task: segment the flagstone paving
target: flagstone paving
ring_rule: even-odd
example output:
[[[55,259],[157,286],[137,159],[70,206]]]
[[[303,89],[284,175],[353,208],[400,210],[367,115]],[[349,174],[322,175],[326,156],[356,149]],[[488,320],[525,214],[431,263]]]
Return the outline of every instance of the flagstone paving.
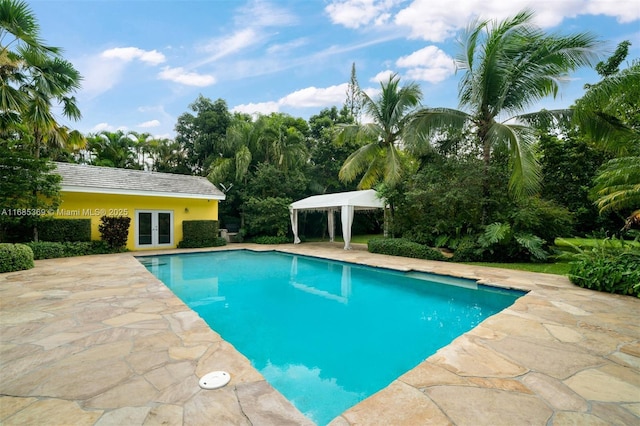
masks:
[[[247,358],[234,349],[142,266],[131,253],[37,261],[34,270],[0,274],[0,425],[301,425],[312,424],[254,369]],[[529,291],[512,306],[491,317],[379,391],[334,419],[330,425],[568,425],[640,425],[640,299],[600,293],[574,287],[565,277],[369,254],[361,245],[345,252],[340,244],[308,243],[299,245],[263,246],[233,244],[222,249],[278,250],[402,270],[417,270],[476,279],[485,284]],[[212,370],[228,370],[232,378],[228,386],[215,390],[202,390],[198,385],[199,377]]]

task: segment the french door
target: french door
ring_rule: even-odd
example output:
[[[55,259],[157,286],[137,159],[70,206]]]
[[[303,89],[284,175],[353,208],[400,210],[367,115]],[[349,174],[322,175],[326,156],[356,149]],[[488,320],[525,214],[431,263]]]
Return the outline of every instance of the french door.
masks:
[[[136,210],[136,248],[173,247],[173,211],[147,210]]]

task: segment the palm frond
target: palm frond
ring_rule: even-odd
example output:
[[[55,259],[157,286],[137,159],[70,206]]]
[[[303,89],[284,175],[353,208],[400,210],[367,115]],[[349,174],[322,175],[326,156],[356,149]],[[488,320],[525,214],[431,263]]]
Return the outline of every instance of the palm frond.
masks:
[[[513,118],[520,122],[525,123],[530,126],[537,129],[547,130],[557,128],[568,128],[574,116],[574,109],[568,109],[548,110],[544,109],[540,111],[518,115]]]
[[[626,209],[638,209],[640,206],[640,157],[619,157],[609,161],[599,173],[595,180],[595,185],[592,191],[593,198],[596,198],[596,205],[601,213]]]
[[[384,181],[388,186],[392,187],[399,182],[402,176],[402,162],[399,150],[394,145],[390,145],[386,147],[384,170]]]
[[[240,181],[247,173],[252,160],[252,155],[247,145],[243,145],[236,151],[235,156],[235,176],[236,180]]]
[[[345,161],[339,172],[339,179],[344,182],[351,182],[361,173],[366,170],[379,154],[382,149],[377,143],[371,143],[361,147],[350,155]]]
[[[471,119],[470,115],[462,111],[446,108],[424,108],[411,115],[410,120],[405,127],[403,135],[403,142],[406,148],[411,152],[415,154],[423,151],[429,147],[431,139],[435,134],[444,132],[451,130],[462,131]]]
[[[516,125],[499,123],[494,123],[489,130],[488,137],[491,141],[491,145],[496,145],[501,142],[506,142],[509,148],[512,171],[509,183],[509,190],[516,198],[537,193],[540,187],[541,177],[540,166],[536,159],[533,147],[536,140],[532,130],[528,127]]]

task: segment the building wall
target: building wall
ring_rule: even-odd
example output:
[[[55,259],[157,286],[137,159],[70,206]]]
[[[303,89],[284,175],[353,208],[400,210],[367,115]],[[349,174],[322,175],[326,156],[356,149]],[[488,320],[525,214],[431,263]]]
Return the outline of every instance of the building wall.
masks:
[[[126,216],[132,218],[127,243],[128,250],[141,250],[136,247],[135,224],[135,210],[161,210],[173,212],[173,249],[183,239],[182,222],[186,220],[218,220],[218,200],[142,196],[134,195],[123,195],[69,192],[61,191],[62,202],[53,217],[64,219],[91,219],[91,236],[93,240],[100,240],[100,234],[98,228],[101,216]]]

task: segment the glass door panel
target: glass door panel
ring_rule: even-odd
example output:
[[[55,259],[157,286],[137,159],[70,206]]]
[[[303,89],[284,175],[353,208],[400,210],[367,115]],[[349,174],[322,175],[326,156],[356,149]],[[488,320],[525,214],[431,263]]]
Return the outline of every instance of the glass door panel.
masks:
[[[163,212],[158,212],[158,227],[157,225],[158,233],[158,244],[171,244],[171,236],[172,226],[171,213]]]
[[[152,231],[152,212],[138,212],[138,245],[149,245],[153,244]]]

